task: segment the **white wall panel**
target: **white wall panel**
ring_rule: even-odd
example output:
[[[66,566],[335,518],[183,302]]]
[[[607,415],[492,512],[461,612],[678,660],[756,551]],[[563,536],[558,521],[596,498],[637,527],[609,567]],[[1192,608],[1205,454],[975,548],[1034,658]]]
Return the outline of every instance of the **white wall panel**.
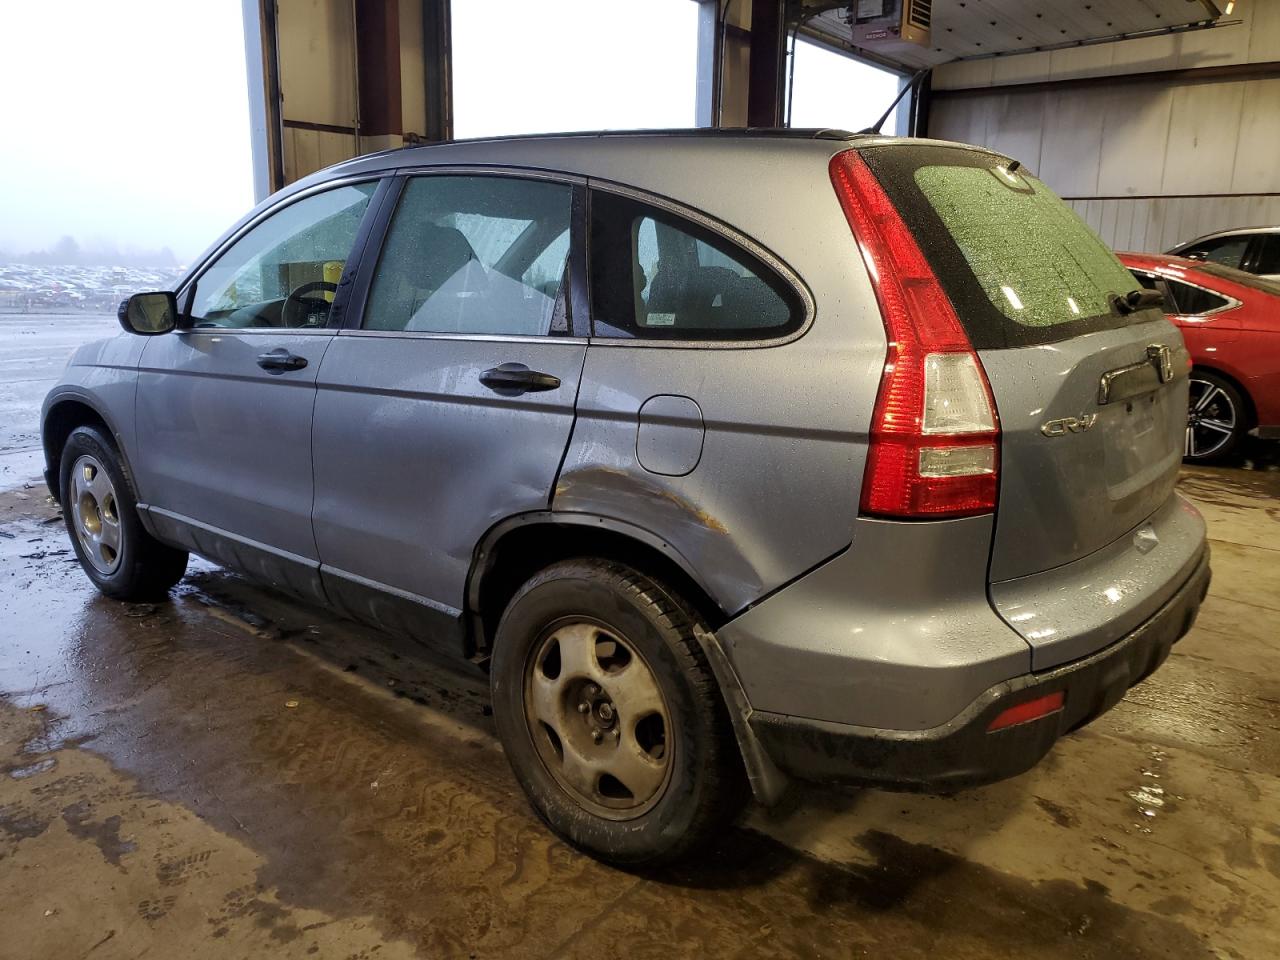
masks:
[[[1168,129],[1173,97],[1170,88],[1144,86],[1136,88],[1117,89],[1107,99],[1102,121],[1102,141],[1097,192],[1103,196],[1156,193],[1162,178],[1164,162],[1164,145]]]
[[[1112,74],[1136,73],[1175,69],[1179,64],[1179,37],[1170,35],[1141,38],[1107,45],[1114,49]]]
[[[1110,95],[1109,91],[1095,88],[1073,91],[1050,91],[1039,94],[1045,101],[1044,114],[1046,118],[1038,176],[1063,196],[1089,196],[1098,194],[1098,178],[1102,152],[1103,127],[1101,121]]]
[[[1280,60],[1280,4],[1274,0],[1261,0],[1249,4],[1246,13],[1251,22],[1247,56],[1249,62],[1265,62]]]
[[[991,82],[996,85],[1003,84],[1037,82],[1051,79],[1051,53],[1047,51],[1018,56],[993,58],[992,65]]]
[[[930,115],[929,130],[930,137],[980,145],[985,145],[987,138],[987,118],[990,111],[991,98],[985,97],[966,97],[946,102],[945,109],[936,110]]]
[[[1160,194],[1185,194],[1223,192],[1231,181],[1236,154],[1246,83],[1193,83],[1173,89]],[[1272,116],[1271,126],[1280,125],[1280,116]]]
[[[962,60],[941,65],[934,69],[932,80],[933,86],[938,89],[971,87],[992,85],[993,71],[997,59],[1004,60],[1022,59],[1018,58],[993,58],[967,61]]]
[[[1040,167],[1042,130],[1044,125],[1044,100],[1043,96],[1009,95],[986,98],[989,105],[984,145],[1027,164],[1034,171]]]
[[[1118,250],[1160,252],[1186,240],[1227,227],[1280,223],[1280,197],[1185,198],[1184,197],[1147,199],[1084,199],[1071,201],[1071,206],[1109,245]]]
[[[1236,193],[1267,193],[1280,192],[1280,78],[1246,81],[1244,88],[1239,134],[1230,191]]]
[[[1060,79],[1109,75],[1114,72],[1112,66],[1115,44],[1098,44],[1094,45],[1051,51],[1050,56],[1050,79]]]

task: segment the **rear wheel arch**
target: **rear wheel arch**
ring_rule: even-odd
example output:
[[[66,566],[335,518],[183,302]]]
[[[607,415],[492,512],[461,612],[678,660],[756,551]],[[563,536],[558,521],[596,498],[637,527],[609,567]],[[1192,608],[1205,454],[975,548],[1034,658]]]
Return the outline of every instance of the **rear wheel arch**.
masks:
[[[532,575],[558,561],[579,557],[595,557],[620,561],[672,588],[691,604],[713,631],[717,629],[731,617],[698,579],[686,561],[667,542],[632,524],[590,514],[554,514],[547,512],[510,517],[491,528],[476,549],[466,587],[467,649],[479,659],[487,659],[499,619],[513,595]]]

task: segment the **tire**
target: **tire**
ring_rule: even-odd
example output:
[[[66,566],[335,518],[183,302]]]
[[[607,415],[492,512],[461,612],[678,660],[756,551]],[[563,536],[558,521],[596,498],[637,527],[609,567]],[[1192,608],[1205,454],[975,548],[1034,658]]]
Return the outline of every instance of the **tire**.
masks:
[[[1240,391],[1228,380],[1211,371],[1195,369],[1191,372],[1188,418],[1184,442],[1184,460],[1194,463],[1215,461],[1229,457],[1238,448],[1249,428],[1246,403]]]
[[[558,562],[535,575],[518,590],[504,612],[496,632],[491,681],[494,716],[503,747],[519,781],[538,814],[559,836],[596,858],[620,866],[656,865],[677,860],[713,836],[737,814],[748,793],[727,713],[716,682],[694,634],[697,615],[689,605],[653,579],[617,562],[585,558]]]
[[[64,522],[73,547],[84,571],[103,594],[122,601],[150,601],[164,598],[170,588],[184,576],[189,554],[158,542],[143,529],[136,510],[137,500],[114,443],[100,430],[86,425],[73,430],[64,446],[59,463],[59,486]]]

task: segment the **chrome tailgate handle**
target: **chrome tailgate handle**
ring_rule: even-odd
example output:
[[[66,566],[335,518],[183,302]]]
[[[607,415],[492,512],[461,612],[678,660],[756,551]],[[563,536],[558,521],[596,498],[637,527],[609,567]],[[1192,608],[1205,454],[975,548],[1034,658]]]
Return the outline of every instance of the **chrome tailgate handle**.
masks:
[[[1152,392],[1173,379],[1173,353],[1167,345],[1153,344],[1146,347],[1146,359],[1111,370],[1101,375],[1099,384],[1098,397],[1099,405],[1120,401]]]

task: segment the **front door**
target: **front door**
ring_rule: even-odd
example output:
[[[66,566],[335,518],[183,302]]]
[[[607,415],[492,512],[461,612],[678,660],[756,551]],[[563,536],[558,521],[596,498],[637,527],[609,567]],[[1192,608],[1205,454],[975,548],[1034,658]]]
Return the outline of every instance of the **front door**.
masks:
[[[474,546],[494,523],[512,515],[547,508],[573,423],[575,397],[586,351],[586,338],[572,336],[564,279],[569,252],[573,184],[511,176],[448,174],[411,177],[404,184],[376,267],[368,268],[367,297],[353,297],[351,328],[339,331],[321,366],[315,415],[315,533],[326,591],[352,614],[404,632],[446,637],[457,625]]]
[[[147,512],[159,533],[205,555],[252,572],[296,593],[320,597],[317,554],[311,528],[312,475],[311,432],[317,374],[335,331],[329,327],[332,306],[376,182],[364,182],[335,187],[290,203],[256,224],[216,258],[180,296],[188,304],[181,331],[149,340],[141,359],[137,405],[139,490]]]

